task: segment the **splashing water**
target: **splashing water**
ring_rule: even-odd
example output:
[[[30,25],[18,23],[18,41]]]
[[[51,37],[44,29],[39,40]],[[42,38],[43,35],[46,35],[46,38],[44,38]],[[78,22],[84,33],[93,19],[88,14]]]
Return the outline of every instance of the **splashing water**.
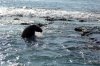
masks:
[[[100,49],[94,48],[96,44],[99,48],[100,44],[97,44],[93,41],[88,38],[96,38],[99,42],[100,38],[99,34],[93,34],[89,36],[81,36],[80,33],[74,31],[74,28],[80,26],[93,27],[95,26],[100,27],[100,14],[98,11],[98,9],[95,13],[92,9],[89,10],[90,7],[85,5],[88,5],[88,2],[85,0],[84,1],[82,0],[72,1],[74,0],[67,0],[67,4],[68,3],[73,5],[66,6],[67,8],[59,9],[60,8],[55,9],[51,8],[32,8],[32,5],[30,9],[28,4],[27,6],[22,8],[21,4],[23,5],[27,0],[22,4],[22,0],[20,0],[21,2],[19,6],[21,7],[10,7],[12,5],[8,5],[10,6],[8,7],[0,7],[0,66],[67,66],[89,66],[100,65]],[[36,23],[46,24],[45,26],[41,27],[43,30],[43,35],[37,33],[35,34],[39,36],[36,38],[37,42],[28,43],[24,41],[21,37],[21,34],[23,31],[28,25],[21,25],[21,23],[35,24]],[[48,4],[46,4],[49,1],[42,0],[41,1],[45,1],[45,6],[46,5],[48,5],[51,3],[55,3],[59,5],[59,4],[63,4],[63,1],[65,0],[59,1],[55,0],[55,1],[50,0]],[[67,20],[63,21],[64,20],[58,21],[60,20],[54,21],[47,21],[46,18],[49,18],[47,17],[57,19],[61,18],[65,18]],[[90,0],[89,1],[89,3],[93,5],[93,4],[97,3],[97,6],[99,6],[98,2],[100,1],[96,0],[95,2],[90,2]],[[75,5],[75,2],[77,2],[79,6],[81,4],[81,6],[79,7],[77,8]],[[2,2],[4,3],[2,5],[9,2],[7,0]],[[75,6],[75,11],[73,10],[72,6]],[[83,6],[85,6],[82,11],[79,10],[81,10]],[[95,7],[94,10],[98,8],[99,10],[99,7]],[[39,0],[36,0],[38,1],[34,3],[40,2]],[[67,10],[66,10],[68,7],[71,9]],[[85,22],[80,22],[80,20],[82,20]],[[64,7],[66,4],[66,1],[64,4]],[[81,3],[83,2],[83,4],[82,5]],[[53,6],[50,7],[54,6],[56,5],[51,5]],[[13,2],[17,2],[17,0],[16,1]],[[43,3],[39,4],[41,5]],[[63,6],[59,6],[62,7],[63,7]],[[0,2],[1,4],[1,0]],[[86,8],[86,12],[85,10]]]

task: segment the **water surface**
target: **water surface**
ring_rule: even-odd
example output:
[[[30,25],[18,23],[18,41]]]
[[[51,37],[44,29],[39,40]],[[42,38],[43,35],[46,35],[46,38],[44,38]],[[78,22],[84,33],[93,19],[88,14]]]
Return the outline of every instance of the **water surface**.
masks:
[[[77,27],[81,26],[92,27],[96,26],[100,27],[100,5],[100,1],[98,0],[65,0],[49,0],[51,1],[43,0],[0,0],[0,44],[0,66],[99,66],[100,64],[100,50],[99,50],[88,48],[95,45],[98,46],[100,46],[100,45],[89,39],[90,37],[97,38],[99,41],[100,39],[100,38],[99,34],[94,34],[90,36],[81,36],[79,32],[74,31],[74,28]],[[49,24],[40,28],[44,29],[43,30],[43,36],[41,37],[37,37],[37,42],[28,43],[24,41],[21,37],[21,34],[23,31],[28,25],[22,25],[19,23],[36,23]],[[58,18],[65,18],[69,20],[63,21],[48,21],[43,17],[49,17]],[[80,19],[83,19],[87,21],[85,22],[79,22]],[[16,21],[15,18],[18,18]]]

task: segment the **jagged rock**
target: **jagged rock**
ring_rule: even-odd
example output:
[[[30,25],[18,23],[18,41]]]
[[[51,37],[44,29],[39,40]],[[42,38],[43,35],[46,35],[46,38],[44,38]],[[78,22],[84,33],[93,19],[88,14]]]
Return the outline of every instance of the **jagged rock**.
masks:
[[[73,30],[80,32],[82,32],[84,29],[81,27],[77,27]]]
[[[67,19],[65,18],[58,18],[46,17],[45,20],[50,21],[67,21]]]
[[[14,20],[21,20],[18,18],[14,18]]]
[[[86,22],[86,20],[81,20],[83,19],[79,20],[79,22]]]
[[[22,14],[18,14],[15,16],[22,17],[24,16]]]
[[[21,25],[31,25],[28,23],[21,23]]]
[[[81,36],[87,36],[91,34],[92,34],[92,29],[86,27],[80,26],[82,27],[76,27],[74,30],[78,32],[81,32]]]

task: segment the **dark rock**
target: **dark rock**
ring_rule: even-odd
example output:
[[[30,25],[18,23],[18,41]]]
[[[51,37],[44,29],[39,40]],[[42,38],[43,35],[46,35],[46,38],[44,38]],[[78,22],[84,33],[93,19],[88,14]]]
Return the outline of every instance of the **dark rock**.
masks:
[[[44,24],[38,23],[37,25],[40,27],[47,25],[48,24]]]
[[[20,23],[20,25],[35,25],[35,23]],[[36,25],[37,25],[37,24],[36,23]]]
[[[80,32],[84,31],[83,30],[83,28],[81,27],[77,27],[73,30]]]
[[[95,38],[89,38],[90,40],[97,41],[97,39]]]
[[[20,23],[20,25],[36,25],[40,27],[45,26],[48,24],[36,23]]]
[[[79,20],[79,22],[86,22],[86,20]]]
[[[74,21],[70,19],[69,19],[66,21]]]
[[[66,49],[71,50],[79,50],[79,48],[77,47],[69,47]]]
[[[95,38],[94,38],[90,38],[88,39],[95,40]]]
[[[55,22],[50,22],[47,24],[53,24]]]
[[[18,18],[14,18],[14,20],[21,20]]]
[[[22,14],[18,14],[15,16],[22,17],[24,16]]]
[[[89,49],[98,50],[100,50],[100,47],[98,46],[92,46],[94,47],[89,47]]]
[[[67,19],[65,18],[56,18],[46,17],[45,20],[50,21],[67,21]]]
[[[51,21],[55,21],[57,19],[51,18],[47,18],[44,20]]]
[[[100,44],[100,41],[96,41],[97,44]]]
[[[21,23],[21,25],[31,25],[28,23]]]
[[[42,18],[50,18],[50,16],[41,16],[43,17],[39,17]]]
[[[78,32],[81,32],[81,36],[87,36],[91,34],[92,34],[92,30],[90,29],[85,28],[87,27],[76,27],[74,30]]]
[[[61,18],[57,20],[63,21],[67,21],[67,19],[65,18]]]
[[[89,32],[91,31],[86,31],[82,33],[81,36],[87,36],[93,33]]]

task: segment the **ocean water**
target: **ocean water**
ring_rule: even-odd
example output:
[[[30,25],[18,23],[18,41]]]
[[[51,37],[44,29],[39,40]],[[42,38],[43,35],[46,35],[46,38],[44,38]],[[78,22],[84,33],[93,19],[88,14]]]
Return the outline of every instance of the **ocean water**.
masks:
[[[35,7],[33,8],[52,8],[59,9],[70,10],[77,11],[75,10],[82,11],[87,11],[91,12],[98,11],[98,13],[100,9],[99,5],[100,7],[100,0],[94,0],[96,1],[92,0],[48,0],[50,1],[44,0],[0,0],[0,6],[7,7],[21,7],[26,6],[31,8]]]
[[[88,38],[97,38],[98,41],[100,41],[100,34],[94,34],[90,36],[81,36],[79,32],[74,31],[75,26],[76,27],[82,26],[91,27],[96,27],[94,26],[100,27],[100,0],[0,0],[0,66],[100,66],[100,48],[99,50],[95,48],[90,48],[93,47],[95,45],[100,47],[100,44],[98,44]],[[30,25],[21,25],[21,23],[27,23],[31,24],[32,23],[36,23],[47,24],[46,26],[40,27],[44,30],[43,31],[42,35],[38,33],[37,32],[38,37],[36,38],[37,42],[28,43],[24,41],[21,37],[21,34],[26,27]],[[68,20],[64,21],[48,21],[44,18],[46,17],[57,18],[65,18]],[[78,20],[84,20],[87,22],[81,22]]]

